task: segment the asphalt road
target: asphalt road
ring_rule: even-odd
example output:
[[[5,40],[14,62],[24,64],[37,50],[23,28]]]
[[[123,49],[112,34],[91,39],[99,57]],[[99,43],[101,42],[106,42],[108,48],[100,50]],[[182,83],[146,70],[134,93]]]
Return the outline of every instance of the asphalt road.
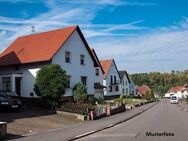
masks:
[[[78,141],[187,141],[188,139],[188,112],[185,111],[176,105],[175,104],[171,104],[170,105],[169,100],[161,100],[159,103],[142,114],[123,123],[111,128],[102,131],[85,137],[83,138],[78,139]],[[151,132],[151,136],[147,136],[146,134]]]

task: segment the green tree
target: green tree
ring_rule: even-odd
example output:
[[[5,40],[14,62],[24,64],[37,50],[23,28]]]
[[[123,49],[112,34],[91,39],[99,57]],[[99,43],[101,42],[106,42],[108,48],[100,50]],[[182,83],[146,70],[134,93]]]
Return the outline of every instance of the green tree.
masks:
[[[138,85],[140,86],[144,84],[149,86],[152,89],[153,93],[158,93],[162,96],[172,87],[176,86],[181,85],[181,86],[187,82],[188,82],[188,70],[184,70],[186,71],[173,71],[170,73],[162,73],[158,72],[142,73],[132,74],[131,77],[134,82]]]
[[[80,82],[76,84],[73,89],[73,95],[74,101],[80,103],[84,103],[87,98],[87,87]]]
[[[44,66],[37,72],[36,81],[34,85],[34,90],[37,95],[44,99],[47,99],[48,101],[53,103],[54,101],[55,103],[57,102],[53,100],[59,100],[61,96],[62,96],[65,94],[67,87],[68,89],[69,83],[68,76],[66,75],[66,71],[63,70],[60,65],[54,64],[50,64],[52,65],[46,65]]]

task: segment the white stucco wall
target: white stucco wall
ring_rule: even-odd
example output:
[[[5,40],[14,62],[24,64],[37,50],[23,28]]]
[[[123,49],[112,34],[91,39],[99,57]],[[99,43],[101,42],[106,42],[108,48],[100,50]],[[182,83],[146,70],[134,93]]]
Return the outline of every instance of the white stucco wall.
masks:
[[[121,82],[121,95],[129,95],[130,94],[129,87],[129,82],[126,74],[125,74]],[[123,90],[124,88],[124,92],[123,94]],[[124,82],[124,83],[123,84],[123,82]]]
[[[109,72],[106,77],[105,79],[104,77],[103,84],[103,85],[107,87],[104,93],[105,96],[107,96],[120,95],[121,91],[121,89],[120,84],[121,86],[120,82],[120,78],[117,70],[115,66],[114,62],[113,62],[110,68]],[[119,84],[118,83],[119,91],[115,91],[115,86],[117,85],[110,85],[111,81],[111,75],[113,75],[113,79],[115,75],[116,76],[116,80]],[[109,86],[112,86],[112,92],[109,92]]]
[[[23,97],[30,97],[30,93],[33,93],[35,98],[35,96],[36,96],[33,89],[34,88],[33,85],[34,85],[37,72],[41,67],[41,66],[46,65],[42,63],[42,64],[25,65],[20,65],[19,70],[15,70],[15,66],[10,66],[1,68],[0,70],[0,89],[2,89],[2,80],[1,78],[4,77],[16,77],[16,74],[19,74],[19,76],[21,79],[21,90],[20,90],[22,98]],[[13,93],[15,92],[15,88],[12,87],[15,87],[14,79],[13,81],[12,79],[11,86],[12,84],[11,88]]]
[[[71,85],[72,89],[78,82],[81,82],[81,76],[86,76],[87,78],[87,88],[88,94],[94,94],[94,84],[95,78],[94,63],[86,48],[79,35],[77,31],[74,31],[74,33],[72,35],[54,56],[52,59],[52,63],[61,65],[61,67],[68,73],[66,74],[71,76]],[[65,52],[67,51],[71,53],[71,63],[66,63],[65,60]],[[85,65],[80,65],[80,56],[81,54],[85,55]],[[67,91],[67,92],[65,96],[72,96],[72,90]]]
[[[129,94],[132,95],[130,94],[135,95],[136,95],[136,87],[134,82],[132,82],[134,81],[130,79],[129,88]]]
[[[98,69],[99,69],[99,75],[97,75],[99,76],[95,75],[94,81],[101,84],[102,86],[103,84],[103,75],[102,71],[100,67],[95,67],[95,69]],[[95,73],[95,71],[94,69],[94,73]]]

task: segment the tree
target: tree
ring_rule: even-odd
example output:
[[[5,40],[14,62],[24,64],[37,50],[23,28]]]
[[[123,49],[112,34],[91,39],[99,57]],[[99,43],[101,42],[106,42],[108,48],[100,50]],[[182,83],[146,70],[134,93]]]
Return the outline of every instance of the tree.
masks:
[[[85,85],[84,85],[80,82],[76,84],[73,89],[73,95],[74,101],[80,103],[84,103],[87,98],[87,89]]]
[[[188,70],[184,70],[186,71],[173,71],[170,73],[162,73],[158,72],[142,73],[132,74],[131,76],[132,80],[137,84],[135,85],[139,85],[139,86],[144,84],[149,86],[153,91],[153,93],[157,93],[162,95],[160,96],[162,96],[172,87],[180,85],[181,86],[187,82],[188,82]]]
[[[68,89],[69,83],[68,76],[66,75],[66,71],[63,70],[60,65],[54,64],[50,64],[52,65],[48,65],[44,66],[37,72],[36,81],[34,85],[34,90],[37,95],[43,97],[41,98],[46,98],[49,100],[54,99],[58,99],[65,94],[67,87]]]

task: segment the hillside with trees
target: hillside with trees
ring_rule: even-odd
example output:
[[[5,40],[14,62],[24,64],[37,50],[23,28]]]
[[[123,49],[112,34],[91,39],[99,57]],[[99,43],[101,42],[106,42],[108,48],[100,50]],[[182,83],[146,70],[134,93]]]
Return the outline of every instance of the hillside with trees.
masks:
[[[144,84],[149,86],[153,91],[154,93],[158,93],[162,95],[167,92],[170,88],[175,86],[184,85],[186,83],[188,83],[188,70],[184,70],[186,71],[173,71],[170,73],[151,72],[149,73],[140,73],[132,74],[131,76],[132,80],[136,83],[136,85],[140,86]]]

